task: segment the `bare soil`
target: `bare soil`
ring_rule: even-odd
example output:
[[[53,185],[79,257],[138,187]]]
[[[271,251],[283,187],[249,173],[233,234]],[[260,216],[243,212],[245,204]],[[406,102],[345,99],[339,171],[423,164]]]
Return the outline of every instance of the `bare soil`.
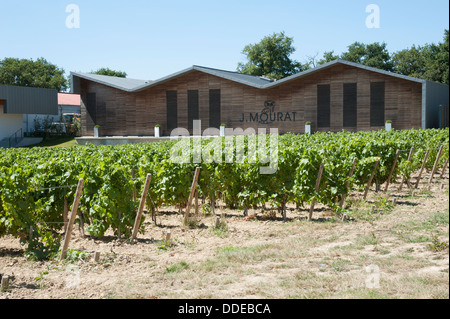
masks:
[[[405,185],[400,193],[398,183],[392,183],[388,193],[371,191],[367,201],[362,201],[362,192],[354,192],[346,202],[351,205],[346,213],[347,218],[343,221],[327,208],[317,205],[311,222],[307,221],[308,207],[300,208],[288,207],[286,223],[277,211],[249,210],[248,218],[240,211],[217,208],[215,214],[224,215],[223,224],[215,229],[215,216],[201,214],[192,228],[183,226],[183,220],[177,209],[168,207],[161,210],[157,217],[157,225],[146,215],[145,234],[139,234],[136,243],[118,239],[110,233],[101,240],[82,235],[79,228],[75,227],[69,248],[83,254],[61,263],[55,260],[40,262],[29,261],[23,256],[24,250],[18,239],[8,236],[0,239],[0,274],[11,278],[8,290],[0,294],[0,299],[112,299],[134,298],[187,299],[317,298],[404,298],[449,299],[449,178],[448,169],[442,178],[436,175],[432,184],[428,185],[429,172],[424,176],[418,190],[411,190]],[[99,263],[92,260],[95,250],[101,253]],[[168,230],[171,234],[170,241],[165,240]]]

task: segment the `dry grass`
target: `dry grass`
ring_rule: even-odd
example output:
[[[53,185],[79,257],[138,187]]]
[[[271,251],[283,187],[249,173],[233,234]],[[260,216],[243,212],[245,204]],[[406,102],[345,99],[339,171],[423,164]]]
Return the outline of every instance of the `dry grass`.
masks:
[[[371,193],[366,203],[356,194],[347,201],[351,206],[345,223],[321,206],[315,213],[313,222],[306,221],[307,210],[288,210],[288,222],[284,223],[279,215],[268,218],[259,211],[249,211],[250,218],[244,218],[241,212],[219,209],[218,213],[226,213],[226,217],[216,228],[214,216],[204,216],[188,227],[183,226],[181,215],[164,213],[159,216],[161,227],[147,221],[145,234],[140,236],[137,244],[116,240],[94,240],[75,235],[71,248],[85,252],[102,251],[102,259],[98,265],[91,260],[71,261],[78,267],[81,281],[76,288],[67,288],[67,264],[59,264],[53,261],[38,263],[26,261],[21,255],[21,247],[15,238],[1,238],[0,261],[0,273],[14,275],[10,291],[0,295],[0,298],[151,298],[275,298],[390,298],[449,299],[449,251],[448,246],[449,236],[448,173],[444,179],[437,179],[430,190],[423,188],[413,194],[405,188],[400,194],[394,190],[399,186],[393,183],[390,194]],[[371,271],[375,265],[379,271],[379,288],[370,288]],[[172,236],[170,243],[164,241],[166,230],[171,230]],[[447,184],[441,191],[441,183]]]

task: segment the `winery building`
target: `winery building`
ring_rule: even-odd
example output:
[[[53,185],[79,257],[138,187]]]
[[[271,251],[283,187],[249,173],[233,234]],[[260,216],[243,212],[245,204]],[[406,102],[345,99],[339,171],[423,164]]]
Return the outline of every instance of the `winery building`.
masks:
[[[147,81],[72,72],[72,93],[81,94],[82,136],[94,136],[94,126],[100,126],[100,135],[105,137],[122,136],[154,136],[155,125],[160,125],[161,134],[168,137],[174,128],[186,128],[192,134],[193,120],[201,120],[202,130],[212,127],[217,129],[222,124],[234,129],[261,128],[277,128],[281,134],[290,132],[301,134],[305,132],[305,122],[311,122],[312,131],[363,131],[383,129],[386,121],[391,121],[394,129],[438,128],[442,122],[439,109],[449,104],[449,89],[446,85],[401,75],[342,60],[337,60],[277,81],[265,78],[198,66],[194,66],[155,81]]]

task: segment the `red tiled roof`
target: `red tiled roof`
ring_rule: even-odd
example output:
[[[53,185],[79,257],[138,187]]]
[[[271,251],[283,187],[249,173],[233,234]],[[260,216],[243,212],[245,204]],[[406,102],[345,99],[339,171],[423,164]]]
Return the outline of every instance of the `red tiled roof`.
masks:
[[[78,94],[62,93],[58,93],[58,105],[69,105],[80,106],[81,104],[80,99],[80,95]]]

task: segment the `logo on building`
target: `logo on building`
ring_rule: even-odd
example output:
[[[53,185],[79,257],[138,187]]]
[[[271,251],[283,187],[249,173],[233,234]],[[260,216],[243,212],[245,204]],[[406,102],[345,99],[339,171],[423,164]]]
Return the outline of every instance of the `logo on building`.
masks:
[[[296,121],[296,112],[279,112],[281,111],[276,112],[275,108],[276,106],[276,102],[272,100],[268,100],[264,102],[264,107],[261,112],[257,113],[250,112],[246,117],[246,113],[242,113],[242,117],[240,121],[241,123],[246,122],[252,122],[265,125],[271,124],[275,122]]]

